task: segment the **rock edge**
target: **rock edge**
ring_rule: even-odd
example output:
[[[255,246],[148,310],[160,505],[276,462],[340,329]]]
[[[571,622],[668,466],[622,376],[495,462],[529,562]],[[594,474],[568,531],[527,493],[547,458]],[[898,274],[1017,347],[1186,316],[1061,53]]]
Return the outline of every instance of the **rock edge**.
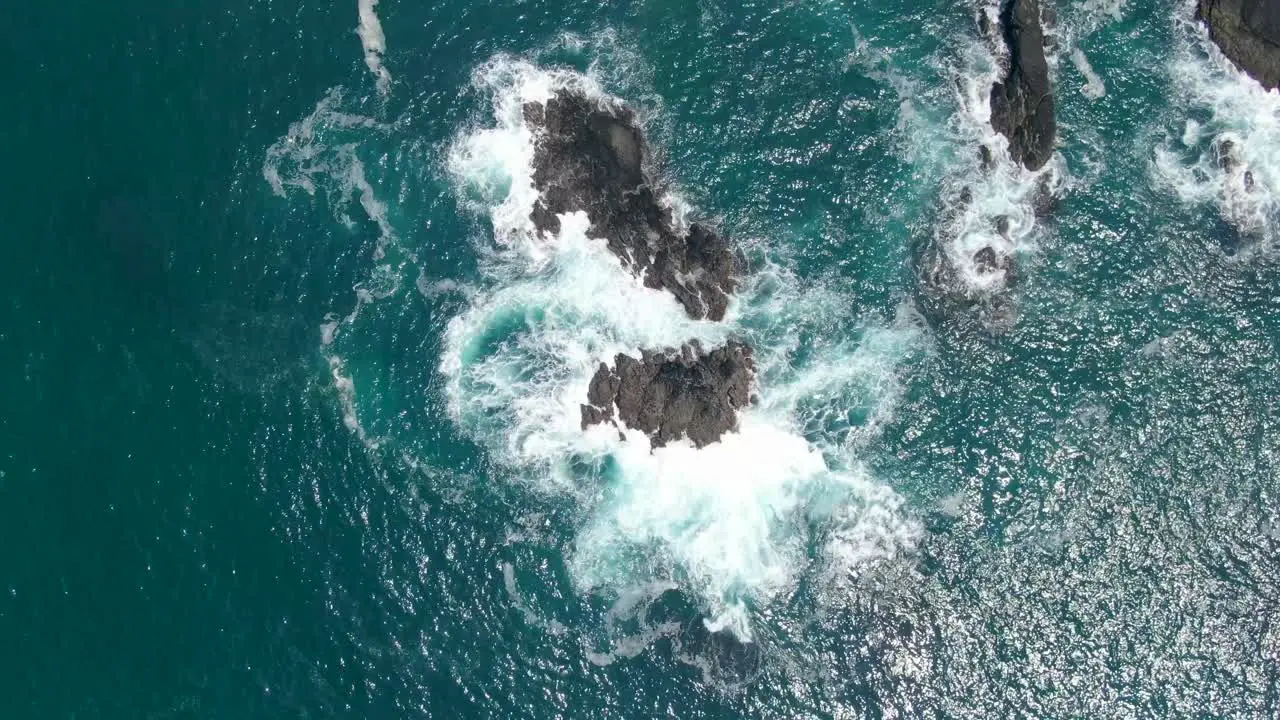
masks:
[[[1210,37],[1233,63],[1268,89],[1280,88],[1280,0],[1197,0],[1196,17],[1206,25]]]

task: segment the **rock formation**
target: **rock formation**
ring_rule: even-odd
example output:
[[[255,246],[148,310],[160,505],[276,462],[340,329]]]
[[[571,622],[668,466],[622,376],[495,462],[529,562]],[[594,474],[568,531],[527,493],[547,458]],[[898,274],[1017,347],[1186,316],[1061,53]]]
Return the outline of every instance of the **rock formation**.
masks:
[[[591,222],[591,233],[606,240],[611,251],[636,272],[648,287],[670,291],[692,317],[721,320],[726,312],[729,295],[736,287],[737,264],[726,240],[702,225],[693,223],[683,238],[675,231],[670,211],[659,202],[660,192],[646,171],[647,147],[633,112],[624,106],[599,102],[579,92],[563,89],[544,103],[527,103],[523,109],[526,121],[537,130],[533,182],[541,195],[531,218],[539,231],[559,231],[558,214],[585,210]]]
[[[737,412],[750,404],[754,367],[750,346],[731,340],[723,347],[706,352],[695,342],[684,345],[681,349],[658,352],[644,351],[640,360],[621,353],[615,357],[614,368],[601,363],[590,384],[587,403],[581,406],[583,430],[594,424],[620,420],[626,427],[640,430],[649,435],[655,448],[686,436],[699,448],[717,441],[724,433],[737,429]]]
[[[1196,14],[1206,25],[1211,38],[1231,61],[1268,89],[1280,88],[1280,0],[1198,0]]]
[[[1000,27],[1010,54],[1008,68],[1003,80],[993,85],[990,98],[992,127],[1007,138],[1012,159],[1033,171],[1044,166],[1052,155],[1056,131],[1053,96],[1049,81],[1039,0],[1007,0],[1000,13]]]
[[[720,322],[726,313],[730,294],[737,288],[737,262],[726,240],[703,225],[693,223],[683,235],[677,232],[669,208],[660,203],[661,188],[650,178],[648,148],[633,111],[618,102],[594,99],[581,92],[565,88],[544,102],[528,102],[523,108],[525,120],[535,131],[533,182],[540,195],[530,218],[540,232],[559,232],[559,214],[584,210],[590,220],[590,234],[605,240],[610,250],[643,279],[646,286],[671,292],[691,317]],[[602,363],[590,383],[587,403],[581,406],[583,428],[610,421],[649,434],[655,448],[687,436],[698,448],[717,441],[726,432],[737,429],[737,411],[749,405],[754,372],[751,349],[738,341],[708,352],[693,341],[676,350],[643,351],[640,359],[618,354],[612,367]]]

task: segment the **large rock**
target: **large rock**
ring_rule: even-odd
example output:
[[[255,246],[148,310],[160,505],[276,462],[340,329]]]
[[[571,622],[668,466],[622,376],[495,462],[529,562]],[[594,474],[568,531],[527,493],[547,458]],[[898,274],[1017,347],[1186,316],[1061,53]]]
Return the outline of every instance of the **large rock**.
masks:
[[[1280,0],[1197,0],[1197,17],[1206,24],[1211,38],[1230,60],[1268,89],[1280,88]]]
[[[648,149],[633,112],[624,106],[600,102],[574,90],[561,90],[545,103],[526,103],[523,110],[526,121],[537,130],[534,160],[534,185],[541,195],[531,218],[540,231],[558,232],[560,224],[557,214],[584,210],[590,219],[592,235],[606,239],[609,249],[641,276],[648,287],[670,290],[693,318],[723,319],[730,295],[736,287],[736,261],[725,239],[696,222],[683,237],[674,231],[670,210],[659,202],[661,193],[647,173]]]
[[[724,433],[737,429],[737,412],[751,404],[754,366],[750,347],[741,342],[731,341],[722,347],[706,353],[696,342],[685,344],[681,349],[659,352],[643,351],[640,360],[621,353],[615,357],[614,368],[602,363],[590,383],[587,403],[581,406],[583,430],[590,425],[619,420],[628,428],[641,430],[649,435],[655,448],[686,436],[698,448],[717,441]]]
[[[990,98],[992,127],[1008,139],[1012,158],[1030,170],[1037,170],[1045,165],[1052,155],[1056,132],[1053,97],[1046,58],[1039,0],[1008,0],[1001,10],[1000,19],[1001,30],[1010,53],[1008,70],[1003,80],[993,85]]]

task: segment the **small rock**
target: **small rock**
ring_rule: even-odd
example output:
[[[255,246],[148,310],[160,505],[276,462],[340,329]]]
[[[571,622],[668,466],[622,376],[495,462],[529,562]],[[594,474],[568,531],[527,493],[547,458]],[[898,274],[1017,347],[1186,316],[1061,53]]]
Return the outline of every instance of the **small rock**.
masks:
[[[612,420],[616,409],[618,419],[628,427],[646,432],[655,448],[685,437],[700,448],[719,440],[723,434],[738,429],[737,412],[753,402],[751,390],[754,379],[754,365],[750,347],[738,341],[731,341],[722,347],[706,353],[694,342],[663,352],[643,351],[640,360],[624,354],[616,355],[613,368],[602,363],[590,382],[588,403],[581,406],[583,428]]]
[[[982,170],[989,170],[993,165],[993,156],[991,150],[987,145],[984,144],[979,146],[979,154]]]

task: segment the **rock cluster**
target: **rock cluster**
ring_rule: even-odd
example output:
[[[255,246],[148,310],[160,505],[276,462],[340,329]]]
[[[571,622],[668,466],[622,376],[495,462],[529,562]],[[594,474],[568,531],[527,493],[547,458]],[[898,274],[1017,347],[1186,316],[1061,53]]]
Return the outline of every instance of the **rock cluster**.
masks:
[[[593,424],[620,420],[626,427],[640,430],[649,435],[655,448],[686,436],[697,448],[718,441],[722,435],[737,428],[737,413],[751,402],[751,389],[754,373],[751,348],[743,343],[731,341],[724,346],[706,353],[697,343],[687,343],[679,351],[643,352],[640,360],[621,353],[615,357],[613,367],[601,363],[590,384],[588,403],[581,406],[583,429]]]
[[[1009,0],[1000,11],[1000,29],[1010,53],[1008,68],[1003,79],[993,85],[990,98],[992,127],[1009,139],[1010,153],[1014,161],[1033,171],[1042,168],[1052,156],[1056,133],[1053,92],[1050,84],[1039,0]]]
[[[1268,89],[1280,88],[1280,0],[1198,0],[1196,15],[1207,27],[1211,38],[1231,61]]]
[[[593,98],[574,89],[562,89],[544,102],[531,102],[522,107],[526,122],[535,132],[533,182],[540,195],[530,217],[539,232],[559,232],[559,214],[584,211],[589,219],[591,236],[605,239],[609,249],[650,287],[671,292],[692,318],[720,321],[725,317],[730,294],[736,289],[738,263],[725,238],[697,222],[678,233],[669,208],[661,202],[661,189],[650,176],[647,143],[633,111],[620,103]],[[698,448],[715,442],[738,426],[736,413],[749,405],[754,374],[751,347],[734,340],[708,352],[694,341],[675,349],[644,350],[639,359],[619,354],[611,366],[601,363],[590,384],[587,402],[581,406],[583,430],[593,424],[618,423],[645,432],[655,448],[686,437]]]
[[[924,248],[918,260],[924,311],[932,315],[949,316],[959,309],[967,315],[976,315],[984,329],[997,333],[1011,329],[1017,320],[1016,306],[1010,292],[1018,280],[1018,267],[1012,251],[1011,219],[1008,215],[979,216],[981,227],[962,220],[970,212],[974,200],[973,189],[967,185],[943,199],[944,211],[934,242]],[[994,21],[984,12],[977,17],[981,35],[1009,52],[1003,60],[1004,74],[989,88],[990,126],[1007,139],[1011,161],[1033,172],[1043,169],[1052,157],[1056,138],[1055,102],[1050,81],[1044,23],[1053,19],[1049,8],[1042,8],[1039,0],[1002,0]],[[968,258],[955,257],[950,252],[958,234],[990,232],[991,242],[977,246]],[[1033,198],[1037,215],[1048,214],[1053,200],[1052,175],[1040,174]],[[993,172],[997,161],[992,147],[985,144],[977,148],[983,174]]]
[[[598,101],[578,91],[561,90],[544,103],[529,102],[523,109],[525,120],[537,133],[533,162],[535,187],[541,194],[531,217],[538,231],[558,232],[559,214],[584,210],[590,219],[592,236],[605,238],[611,251],[636,272],[648,287],[670,291],[693,318],[723,319],[730,295],[736,287],[737,264],[726,240],[701,224],[692,224],[683,236],[676,232],[669,208],[660,203],[660,192],[647,173],[647,146],[633,111],[624,106]]]

